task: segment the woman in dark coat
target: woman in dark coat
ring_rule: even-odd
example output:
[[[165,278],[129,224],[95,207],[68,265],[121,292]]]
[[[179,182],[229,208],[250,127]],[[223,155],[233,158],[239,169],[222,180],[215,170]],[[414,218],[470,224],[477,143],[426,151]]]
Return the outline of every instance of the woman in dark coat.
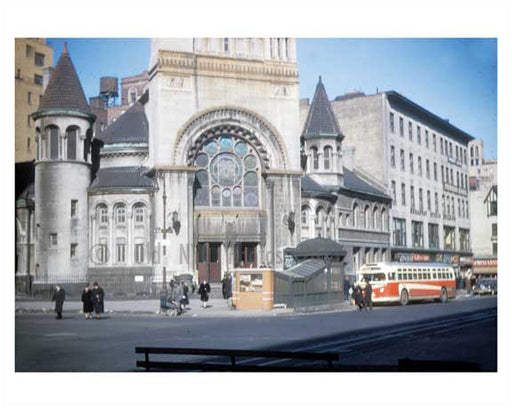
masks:
[[[96,315],[96,319],[100,319],[100,313],[104,313],[104,293],[103,289],[99,286],[97,282],[93,282],[93,292],[94,310]]]
[[[363,299],[362,290],[359,284],[357,284],[354,289],[354,295],[355,303],[359,310],[360,312],[363,308]]]
[[[81,300],[83,303],[83,312],[85,315],[85,319],[93,318],[92,317],[92,313],[94,309],[93,294],[92,290],[89,288],[89,284],[87,283],[82,293]]]
[[[65,291],[58,285],[56,285],[56,290],[54,294],[53,293],[52,301],[55,301],[55,311],[57,315],[56,319],[62,319],[63,304],[65,299]]]
[[[210,289],[211,291],[210,286],[205,279],[201,284],[199,288],[198,293],[200,296],[200,298],[203,303],[203,308],[206,308],[206,302],[208,301],[209,297]]]

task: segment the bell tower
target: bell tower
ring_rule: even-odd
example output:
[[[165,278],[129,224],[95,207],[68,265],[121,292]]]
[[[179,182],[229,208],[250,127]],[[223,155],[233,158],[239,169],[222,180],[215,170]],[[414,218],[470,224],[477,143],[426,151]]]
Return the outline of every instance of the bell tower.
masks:
[[[88,257],[88,219],[87,190],[91,181],[91,149],[92,127],[96,117],[90,109],[66,45],[64,46],[61,56],[42,98],[38,110],[32,114],[36,127],[35,194],[35,220],[36,228],[35,251],[35,279],[33,285],[42,287],[57,284],[67,284],[68,289],[72,283],[80,286],[85,281]]]
[[[304,127],[301,138],[301,142],[303,153],[307,156],[306,171],[318,184],[329,186],[339,186],[343,184],[343,172],[342,141],[344,137],[340,130],[338,123],[331,106],[320,76]]]

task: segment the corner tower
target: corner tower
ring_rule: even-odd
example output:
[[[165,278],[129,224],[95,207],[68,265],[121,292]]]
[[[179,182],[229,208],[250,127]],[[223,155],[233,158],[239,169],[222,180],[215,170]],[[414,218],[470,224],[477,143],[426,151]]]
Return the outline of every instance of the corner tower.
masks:
[[[66,45],[64,45],[63,51],[43,96],[37,111],[32,114],[36,127],[35,194],[35,222],[36,226],[35,257],[36,264],[34,286],[41,287],[58,283],[80,285],[85,282],[88,256],[88,219],[87,190],[91,181],[91,149],[92,127],[96,117],[90,109]]]
[[[307,157],[306,172],[318,183],[329,186],[339,186],[343,184],[342,140],[344,138],[341,132],[320,76],[319,81],[316,88],[314,96],[304,127],[301,138],[301,146],[303,152]]]

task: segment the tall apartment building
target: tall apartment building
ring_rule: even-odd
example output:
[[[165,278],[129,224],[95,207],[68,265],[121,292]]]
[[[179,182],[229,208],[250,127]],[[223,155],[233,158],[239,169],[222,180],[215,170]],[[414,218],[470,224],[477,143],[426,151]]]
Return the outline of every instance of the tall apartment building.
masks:
[[[38,108],[41,99],[44,91],[44,84],[45,68],[53,67],[53,51],[52,47],[47,45],[45,39],[41,38],[15,38],[15,162],[17,163],[34,161],[35,155],[35,132],[34,123],[30,115],[34,111]]]
[[[471,266],[470,229],[468,185],[468,144],[473,137],[396,92],[391,91],[368,96],[361,93],[354,93],[336,98],[331,104],[345,136],[345,145],[355,147],[355,163],[360,170],[375,179],[375,183],[385,186],[393,201],[390,220],[392,236],[391,255],[393,261],[434,261],[450,263],[465,270]]]
[[[477,276],[493,276],[497,274],[498,228],[498,217],[497,198],[498,194],[497,181],[498,165],[496,160],[484,160],[484,147],[483,140],[479,139],[475,139],[469,143],[469,160],[470,164],[469,169],[470,206],[472,241],[472,246],[475,258],[473,269],[473,273]]]

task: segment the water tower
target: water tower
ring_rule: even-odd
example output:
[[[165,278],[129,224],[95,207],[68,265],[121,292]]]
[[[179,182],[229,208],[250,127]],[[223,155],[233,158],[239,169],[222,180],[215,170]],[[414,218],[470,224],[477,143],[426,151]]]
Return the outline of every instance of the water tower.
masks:
[[[118,81],[117,77],[106,76],[100,78],[100,96],[105,102],[106,106],[111,106],[115,105],[118,94]]]

